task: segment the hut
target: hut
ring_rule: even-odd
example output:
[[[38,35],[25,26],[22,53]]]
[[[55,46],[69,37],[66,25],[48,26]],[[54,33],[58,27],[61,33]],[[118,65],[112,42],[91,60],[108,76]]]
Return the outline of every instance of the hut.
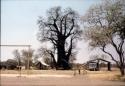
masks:
[[[45,63],[40,61],[36,61],[35,63],[35,67],[38,69],[42,70],[46,70],[50,68],[50,66],[46,64]]]
[[[111,62],[100,58],[92,60],[91,60],[87,62],[87,69],[90,70],[95,71],[99,71],[100,70],[100,66],[101,62],[106,62],[107,64],[107,70],[110,71],[111,71]]]

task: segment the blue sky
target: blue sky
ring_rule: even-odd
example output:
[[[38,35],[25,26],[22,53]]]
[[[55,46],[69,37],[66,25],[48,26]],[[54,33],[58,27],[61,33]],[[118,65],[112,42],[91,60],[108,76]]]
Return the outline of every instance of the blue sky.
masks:
[[[39,48],[40,44],[38,40],[37,42],[36,32],[37,33],[39,28],[38,27],[37,22],[38,16],[42,16],[45,17],[46,15],[46,11],[50,8],[56,6],[60,6],[65,9],[65,8],[70,7],[75,10],[81,15],[85,15],[84,14],[91,5],[99,2],[99,0],[1,0],[1,44],[29,44],[33,46],[31,47],[35,49]],[[83,61],[81,60],[83,57],[87,57],[88,53],[86,43],[82,42],[79,42],[79,47],[81,51],[79,53],[77,57],[78,57],[78,62]],[[11,58],[13,57],[12,52],[14,48],[6,48],[2,47],[2,52],[1,54],[2,60],[6,60],[7,58]]]

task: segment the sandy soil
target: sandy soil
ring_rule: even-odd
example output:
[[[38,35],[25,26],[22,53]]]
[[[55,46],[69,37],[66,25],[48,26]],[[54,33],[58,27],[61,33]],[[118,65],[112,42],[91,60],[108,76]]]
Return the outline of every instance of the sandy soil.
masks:
[[[125,86],[125,82],[121,82],[117,81],[113,82],[115,81],[98,80],[94,80],[90,78],[85,75],[86,76],[82,76],[76,75],[78,76],[70,77],[54,77],[56,76],[50,77],[39,77],[41,76],[37,77],[14,77],[2,76],[1,79],[1,84],[0,86]]]
[[[1,77],[32,77],[30,78],[35,77],[65,77],[69,78],[74,76],[72,75],[73,76],[69,75],[64,75],[60,74],[62,75],[54,74],[31,74],[33,75],[21,74],[22,75],[18,74],[1,74]]]
[[[25,71],[25,70],[21,72],[21,78],[19,72],[20,71],[8,70],[10,71],[6,70],[5,71],[1,71],[1,75],[0,86],[125,86],[125,82],[116,80],[114,82],[114,76],[119,75],[119,72],[117,71],[87,71],[87,74],[84,74],[82,70],[81,73],[81,75],[78,74],[78,72],[77,70],[75,77],[74,75],[74,71],[70,70],[71,71],[65,71],[57,70],[59,71],[51,70],[35,70]]]

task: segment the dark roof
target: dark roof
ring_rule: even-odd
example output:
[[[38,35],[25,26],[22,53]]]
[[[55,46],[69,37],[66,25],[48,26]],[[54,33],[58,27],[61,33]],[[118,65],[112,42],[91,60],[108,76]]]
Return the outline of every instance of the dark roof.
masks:
[[[109,63],[111,62],[100,58],[92,60],[91,60],[86,63],[96,62],[94,61],[101,61],[99,60]]]
[[[41,64],[45,66],[50,66],[48,65],[43,64],[41,61],[36,61],[34,64],[36,65]]]

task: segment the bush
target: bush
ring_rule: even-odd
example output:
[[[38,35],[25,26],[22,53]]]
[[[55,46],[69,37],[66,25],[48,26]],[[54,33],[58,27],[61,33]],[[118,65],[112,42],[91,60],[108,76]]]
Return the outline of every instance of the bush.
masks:
[[[0,62],[0,69],[6,69],[6,62]]]
[[[12,59],[8,59],[6,62],[6,65],[7,69],[11,69],[12,70],[17,68],[18,62],[17,61]]]

